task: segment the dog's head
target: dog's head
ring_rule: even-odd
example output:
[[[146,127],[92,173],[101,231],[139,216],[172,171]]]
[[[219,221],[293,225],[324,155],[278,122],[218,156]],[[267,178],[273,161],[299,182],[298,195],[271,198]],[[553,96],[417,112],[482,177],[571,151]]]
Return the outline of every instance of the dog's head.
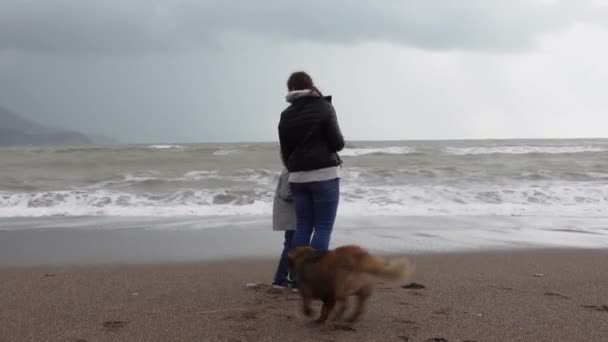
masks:
[[[304,260],[315,253],[315,251],[312,247],[308,246],[302,246],[291,250],[288,254],[288,264],[291,269],[296,268]]]

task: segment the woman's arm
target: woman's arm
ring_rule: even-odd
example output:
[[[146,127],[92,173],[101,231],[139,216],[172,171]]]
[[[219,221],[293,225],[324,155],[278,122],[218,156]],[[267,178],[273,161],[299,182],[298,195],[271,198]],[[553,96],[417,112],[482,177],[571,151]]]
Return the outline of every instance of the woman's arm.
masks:
[[[335,110],[330,103],[331,112],[330,110],[329,118],[325,125],[325,135],[328,141],[329,145],[331,149],[337,152],[341,151],[344,148],[345,144],[344,138],[341,131],[338,123],[337,116]]]
[[[282,161],[285,168],[287,168],[287,163],[290,153],[287,149],[287,144],[285,135],[284,130],[281,129],[281,124],[279,123],[278,131],[280,147],[280,156]]]

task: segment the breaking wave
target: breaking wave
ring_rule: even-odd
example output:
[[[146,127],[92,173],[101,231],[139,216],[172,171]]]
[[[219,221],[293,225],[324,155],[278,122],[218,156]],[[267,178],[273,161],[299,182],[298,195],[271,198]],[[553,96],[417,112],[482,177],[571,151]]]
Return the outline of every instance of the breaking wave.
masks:
[[[583,183],[559,184],[548,182],[543,184],[482,185],[474,184],[459,186],[438,185],[358,186],[347,183],[343,187],[339,215],[354,216],[378,216],[383,215],[420,216],[471,215],[496,215],[507,216],[522,215],[581,216],[608,217],[608,184],[603,185]],[[136,193],[114,190],[84,190],[8,193],[0,193],[0,217],[83,216],[214,216],[241,215],[270,215],[274,193],[270,186],[253,189],[180,190],[166,193]]]
[[[582,145],[576,146],[545,146],[541,145],[537,146],[533,145],[515,145],[511,146],[494,146],[472,147],[448,147],[444,149],[445,154],[460,155],[475,155],[498,154],[561,154],[584,153],[608,152],[608,148],[601,146]]]
[[[394,146],[390,147],[380,147],[376,148],[372,147],[352,148],[346,148],[339,154],[344,157],[354,157],[366,155],[404,155],[409,154],[415,152],[415,149],[410,147],[404,146]]]

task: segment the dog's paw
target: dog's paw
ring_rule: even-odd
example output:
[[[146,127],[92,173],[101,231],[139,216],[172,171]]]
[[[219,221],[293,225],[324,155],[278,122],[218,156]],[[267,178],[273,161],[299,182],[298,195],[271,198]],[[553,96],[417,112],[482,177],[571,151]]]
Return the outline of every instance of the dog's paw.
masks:
[[[309,317],[313,316],[313,310],[309,307],[303,307],[302,309],[302,313],[307,317]]]
[[[320,318],[314,321],[314,323],[318,325],[323,325],[326,321],[326,319]]]
[[[359,320],[360,316],[361,315],[354,315],[352,316],[347,318],[346,321],[346,322],[351,323],[355,323]]]

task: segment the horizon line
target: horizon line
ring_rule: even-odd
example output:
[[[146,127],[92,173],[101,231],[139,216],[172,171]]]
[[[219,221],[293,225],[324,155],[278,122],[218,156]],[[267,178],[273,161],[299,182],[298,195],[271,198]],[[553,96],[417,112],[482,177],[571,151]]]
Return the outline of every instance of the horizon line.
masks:
[[[554,140],[608,140],[608,137],[571,137],[569,138],[456,138],[434,139],[351,139],[353,140],[346,139],[347,144],[350,142],[427,142],[450,141],[519,141],[531,141]],[[118,145],[133,145],[176,144],[250,144],[255,143],[264,144],[279,143],[279,140],[230,140],[219,141],[199,141],[183,142],[175,141],[169,142],[165,141],[147,142],[122,142],[118,141]]]

